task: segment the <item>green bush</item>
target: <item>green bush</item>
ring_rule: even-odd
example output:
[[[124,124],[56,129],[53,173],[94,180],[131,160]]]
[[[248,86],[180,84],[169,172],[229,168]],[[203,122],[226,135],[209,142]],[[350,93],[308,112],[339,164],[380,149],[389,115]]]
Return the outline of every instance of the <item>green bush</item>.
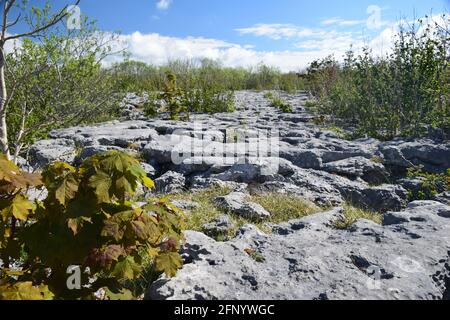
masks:
[[[396,136],[421,136],[430,128],[440,129],[448,135],[450,128],[450,70],[449,66],[450,56],[450,39],[448,35],[450,28],[450,18],[443,14],[444,25],[438,25],[421,20],[407,29],[402,27],[395,39],[392,53],[380,58],[374,57],[369,49],[365,49],[358,57],[351,49],[342,65],[331,57],[312,63],[308,69],[308,88],[318,101],[318,112],[327,115],[345,120],[348,125],[355,126],[355,134],[361,136],[368,135],[383,139],[390,139]]]
[[[233,92],[223,91],[222,93],[220,90],[211,88],[206,88],[202,89],[192,90],[185,93],[185,103],[190,106],[191,112],[208,113],[212,114],[217,113],[234,112],[235,110],[234,96]]]
[[[276,68],[264,65],[246,69],[242,68],[233,68],[225,67],[216,61],[208,59],[204,59],[200,61],[190,60],[179,60],[171,61],[165,65],[161,66],[155,66],[136,61],[127,61],[115,64],[108,71],[110,75],[121,83],[121,90],[124,92],[161,91],[164,89],[165,75],[168,72],[175,74],[178,80],[179,87],[186,92],[195,89],[203,89],[213,87],[219,87],[224,91],[249,90],[281,90],[289,92],[293,92],[306,89],[306,78],[302,75],[294,72],[284,73]]]
[[[431,199],[438,194],[446,191],[450,191],[450,169],[447,169],[446,173],[436,174],[425,172],[421,166],[409,168],[407,173],[407,177],[412,178],[422,178],[422,182],[419,190],[409,190],[409,196],[410,200],[424,200]]]
[[[279,109],[281,112],[286,113],[293,113],[293,109],[292,105],[288,103],[284,100],[278,95],[273,94],[273,93],[270,92],[265,95],[265,96],[270,102],[272,107]]]
[[[108,299],[123,299],[131,297],[130,291],[124,289],[126,284],[142,277],[144,261],[150,261],[154,273],[163,272],[172,277],[182,265],[182,260],[178,252],[182,238],[183,221],[181,212],[164,200],[155,200],[141,207],[131,202],[139,184],[152,189],[153,184],[136,159],[126,154],[114,151],[90,157],[78,169],[60,161],[48,166],[41,175],[22,172],[4,156],[0,156],[0,256],[4,264],[0,272],[0,299],[87,299],[94,298],[93,294],[102,289]],[[73,290],[67,286],[68,271],[74,265],[81,269],[82,286]],[[44,201],[29,201],[25,192],[31,187],[46,188],[48,194]]]

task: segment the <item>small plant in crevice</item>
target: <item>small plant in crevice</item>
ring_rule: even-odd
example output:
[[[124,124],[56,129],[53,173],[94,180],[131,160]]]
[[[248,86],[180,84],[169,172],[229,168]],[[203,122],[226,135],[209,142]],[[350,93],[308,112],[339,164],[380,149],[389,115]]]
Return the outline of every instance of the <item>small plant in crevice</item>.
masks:
[[[380,213],[375,212],[361,208],[356,207],[349,204],[345,204],[343,208],[344,209],[342,218],[336,220],[333,224],[336,229],[343,230],[347,230],[352,226],[360,219],[364,219],[372,221],[378,224],[381,224],[384,216]]]
[[[415,167],[408,168],[407,175],[408,178],[417,178],[421,179],[420,187],[416,190],[408,190],[408,195],[410,200],[426,200],[431,199],[438,194],[450,190],[450,168],[445,171],[447,172],[438,174],[426,172],[422,166]]]
[[[271,106],[280,110],[281,112],[286,113],[293,113],[294,111],[292,105],[287,102],[283,99],[282,99],[280,95],[270,92],[265,94],[265,96],[270,102]]]
[[[259,252],[257,250],[250,248],[246,248],[244,251],[255,261],[259,263],[262,263],[266,261],[265,257]]]
[[[177,86],[177,79],[175,74],[168,72],[166,75],[166,80],[163,91],[158,98],[164,100],[167,106],[170,116],[170,120],[179,120],[181,115],[183,115],[183,120],[189,120],[189,114],[188,109],[185,105],[184,97],[184,93],[182,89]]]

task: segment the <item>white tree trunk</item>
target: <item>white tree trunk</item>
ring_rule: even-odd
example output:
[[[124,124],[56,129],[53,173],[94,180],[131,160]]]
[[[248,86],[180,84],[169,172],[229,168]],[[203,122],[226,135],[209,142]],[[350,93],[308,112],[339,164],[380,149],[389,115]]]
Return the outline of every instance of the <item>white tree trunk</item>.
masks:
[[[3,44],[1,44],[0,47],[0,144],[1,150],[10,160],[10,154],[8,144],[7,124],[6,119],[6,110],[7,92],[5,76],[5,58]]]

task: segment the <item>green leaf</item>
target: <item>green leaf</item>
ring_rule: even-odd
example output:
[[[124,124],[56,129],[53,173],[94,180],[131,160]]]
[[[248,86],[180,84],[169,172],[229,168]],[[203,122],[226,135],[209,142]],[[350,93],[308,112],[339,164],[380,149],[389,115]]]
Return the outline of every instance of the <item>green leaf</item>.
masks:
[[[79,217],[77,218],[72,218],[68,219],[67,224],[69,228],[70,228],[74,235],[77,235],[85,223],[91,223],[92,225],[92,219],[87,217]]]
[[[143,177],[142,180],[143,185],[149,189],[153,189],[155,185],[153,181],[152,179],[151,181],[151,179],[147,177]]]
[[[127,257],[118,262],[115,266],[112,273],[111,274],[121,280],[133,280],[138,278],[142,270],[140,265],[135,262],[134,257],[130,256],[127,256]]]
[[[183,263],[183,261],[179,253],[175,252],[164,252],[159,255],[156,259],[156,267],[157,271],[164,272],[168,277],[172,277],[176,275],[177,271],[182,267]]]
[[[124,175],[116,180],[116,188],[115,192],[117,197],[123,201],[126,196],[127,195],[133,195],[135,189],[130,182]]]
[[[74,198],[78,190],[79,185],[78,187],[79,182],[74,177],[70,175],[65,180],[64,178],[60,185],[55,191],[55,197],[61,205],[66,206],[68,202]]]
[[[128,171],[131,174],[137,179],[146,187],[149,189],[155,188],[154,187],[154,182],[149,178],[148,178],[146,173],[143,169],[141,165],[137,164],[129,168]]]
[[[12,201],[10,205],[2,210],[1,214],[3,218],[3,221],[7,221],[7,219],[13,216],[17,219],[21,221],[26,221],[30,213],[35,209],[35,205],[27,199],[23,195],[19,194],[19,195],[15,196]]]
[[[122,300],[128,301],[130,300],[134,300],[134,298],[132,293],[130,290],[124,289],[121,290],[117,293],[116,293],[112,291],[108,288],[103,288],[105,291],[106,297],[110,300],[115,300],[113,301]]]
[[[129,168],[138,163],[136,159],[129,155],[125,153],[116,151],[110,151],[100,156],[101,159],[100,162],[101,169],[109,173],[124,173]]]
[[[105,221],[105,224],[101,232],[101,236],[104,237],[110,237],[117,241],[121,241],[123,237],[125,232],[124,228],[117,221],[113,219],[108,219],[110,220]]]
[[[43,285],[37,286],[33,286],[32,282],[19,282],[15,284],[8,286],[0,286],[0,300],[50,300],[54,298],[53,293],[49,290],[47,286]]]
[[[110,201],[110,194],[109,196],[111,185],[112,185],[112,181],[111,177],[107,174],[103,172],[99,171],[96,175],[90,177],[89,180],[89,187],[93,188],[95,193],[97,197],[98,203],[106,203]]]

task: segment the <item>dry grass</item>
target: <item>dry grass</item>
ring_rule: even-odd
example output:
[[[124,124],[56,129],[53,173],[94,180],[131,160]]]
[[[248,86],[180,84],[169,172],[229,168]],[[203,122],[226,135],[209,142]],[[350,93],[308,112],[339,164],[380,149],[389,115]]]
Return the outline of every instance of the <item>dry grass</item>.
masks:
[[[195,192],[188,192],[170,196],[170,199],[177,200],[191,201],[199,204],[199,207],[191,210],[187,213],[187,230],[201,231],[203,225],[210,222],[220,215],[225,213],[213,202],[216,197],[224,196],[230,193],[231,189],[228,188],[216,187],[211,188]]]
[[[335,222],[335,227],[338,229],[347,229],[351,227],[356,221],[360,219],[364,219],[372,221],[378,224],[381,224],[383,219],[383,215],[379,213],[374,212],[360,208],[355,207],[347,203],[344,207],[344,219]]]
[[[223,214],[228,214],[236,227],[229,232],[228,236],[233,237],[238,229],[245,224],[249,223],[254,224],[263,231],[270,232],[270,228],[267,228],[266,223],[272,223],[276,224],[299,218],[322,211],[321,209],[312,203],[303,199],[293,196],[275,193],[269,193],[261,195],[253,195],[249,196],[248,200],[259,204],[272,214],[270,218],[262,222],[256,223],[225,211],[214,203],[215,197],[225,196],[232,191],[228,188],[215,187],[195,192],[191,192],[175,195],[170,197],[171,199],[178,200],[192,201],[198,203],[200,207],[190,210],[187,214],[187,230],[201,231],[203,226]]]
[[[293,195],[281,194],[273,192],[274,193],[269,193],[254,195],[250,196],[248,200],[255,203],[259,204],[271,213],[271,217],[265,222],[268,222],[276,224],[290,220],[302,218],[309,215],[323,211],[317,206],[311,202]]]

